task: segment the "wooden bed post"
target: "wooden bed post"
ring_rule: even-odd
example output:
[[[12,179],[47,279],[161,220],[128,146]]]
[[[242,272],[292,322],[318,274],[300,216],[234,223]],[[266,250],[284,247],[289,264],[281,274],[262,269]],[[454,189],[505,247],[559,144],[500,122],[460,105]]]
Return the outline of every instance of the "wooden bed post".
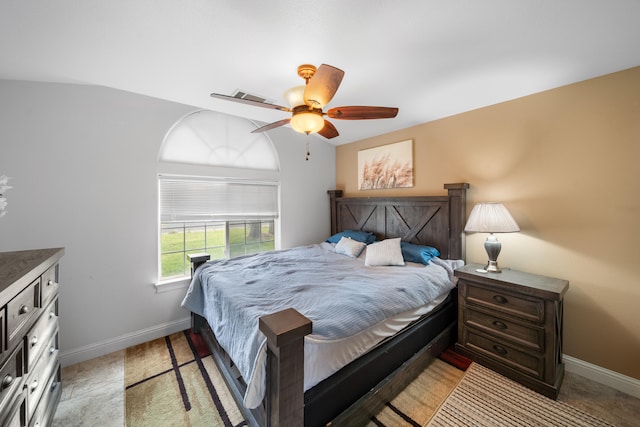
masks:
[[[329,190],[328,192],[330,199],[330,235],[336,234],[338,226],[337,223],[337,218],[336,199],[342,197],[342,190]]]
[[[210,255],[207,253],[198,253],[196,254],[188,254],[188,257],[191,263],[191,277],[193,278],[194,274],[198,267],[210,260]],[[191,313],[191,330],[195,333],[199,334],[202,328],[202,324],[206,321],[201,317]]]
[[[273,314],[264,316],[259,319],[259,329],[267,337],[267,387],[265,395],[267,411],[267,425],[274,427],[304,426],[304,336],[310,334],[312,330],[312,322],[307,318],[294,309],[290,308]]]
[[[462,235],[464,231],[466,214],[466,191],[469,187],[469,183],[452,183],[450,184],[444,184],[444,188],[448,190],[449,204],[449,222],[450,226],[449,235],[449,259],[466,259],[465,239]]]

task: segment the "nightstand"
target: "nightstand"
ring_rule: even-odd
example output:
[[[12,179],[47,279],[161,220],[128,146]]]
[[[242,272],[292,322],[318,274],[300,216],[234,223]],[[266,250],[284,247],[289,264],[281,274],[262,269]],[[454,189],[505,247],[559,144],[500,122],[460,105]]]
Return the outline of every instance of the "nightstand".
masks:
[[[467,357],[548,397],[556,399],[563,379],[564,367],[562,359],[563,297],[570,285],[566,280],[505,269],[500,273],[483,273],[475,270],[484,268],[478,264],[469,264],[455,271],[458,280],[458,339],[456,350]]]

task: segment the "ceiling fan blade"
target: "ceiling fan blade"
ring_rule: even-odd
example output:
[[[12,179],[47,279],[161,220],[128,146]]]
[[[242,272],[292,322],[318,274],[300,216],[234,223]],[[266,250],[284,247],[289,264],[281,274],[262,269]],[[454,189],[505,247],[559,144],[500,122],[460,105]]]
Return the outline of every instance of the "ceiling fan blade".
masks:
[[[309,79],[304,92],[304,100],[306,104],[316,108],[321,108],[329,103],[335,94],[341,82],[345,72],[335,67],[326,64],[322,64],[318,68],[313,76]]]
[[[375,119],[391,118],[396,117],[399,108],[391,107],[358,106],[344,106],[342,107],[337,107],[329,109],[326,113],[328,117],[336,119],[352,120]]]
[[[290,122],[291,118],[287,118],[276,122],[271,123],[256,129],[251,132],[252,133],[258,133],[270,130],[287,124]]]
[[[230,101],[245,104],[259,107],[279,110],[288,112],[292,111],[287,107],[281,106],[273,104],[262,102],[245,99],[235,97],[231,96],[214,93],[209,94],[211,97]]]
[[[317,133],[326,138],[329,139],[339,136],[339,134],[337,130],[333,124],[326,120],[324,122],[324,127],[319,131]]]

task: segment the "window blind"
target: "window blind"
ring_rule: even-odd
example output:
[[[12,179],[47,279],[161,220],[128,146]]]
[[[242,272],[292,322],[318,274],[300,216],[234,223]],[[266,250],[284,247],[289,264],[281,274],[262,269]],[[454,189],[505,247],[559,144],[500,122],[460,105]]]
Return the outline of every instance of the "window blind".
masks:
[[[215,180],[167,177],[160,177],[159,181],[160,193],[160,222],[225,221],[240,219],[272,219],[277,217],[277,197],[278,187],[276,183],[237,182]]]

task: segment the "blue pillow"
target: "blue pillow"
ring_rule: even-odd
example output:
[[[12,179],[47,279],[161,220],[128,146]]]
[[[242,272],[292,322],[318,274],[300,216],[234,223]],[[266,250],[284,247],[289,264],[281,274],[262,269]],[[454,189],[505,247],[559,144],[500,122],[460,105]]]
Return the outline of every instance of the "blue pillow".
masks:
[[[405,242],[401,242],[401,249],[404,260],[407,262],[421,263],[425,265],[429,264],[430,258],[436,257],[440,255],[439,251],[435,248],[428,246],[418,245]]]
[[[345,231],[335,234],[327,239],[326,241],[330,243],[338,243],[342,237],[347,237],[357,241],[362,242],[368,244],[375,242],[376,238],[374,234],[370,232],[363,231],[345,230]]]

